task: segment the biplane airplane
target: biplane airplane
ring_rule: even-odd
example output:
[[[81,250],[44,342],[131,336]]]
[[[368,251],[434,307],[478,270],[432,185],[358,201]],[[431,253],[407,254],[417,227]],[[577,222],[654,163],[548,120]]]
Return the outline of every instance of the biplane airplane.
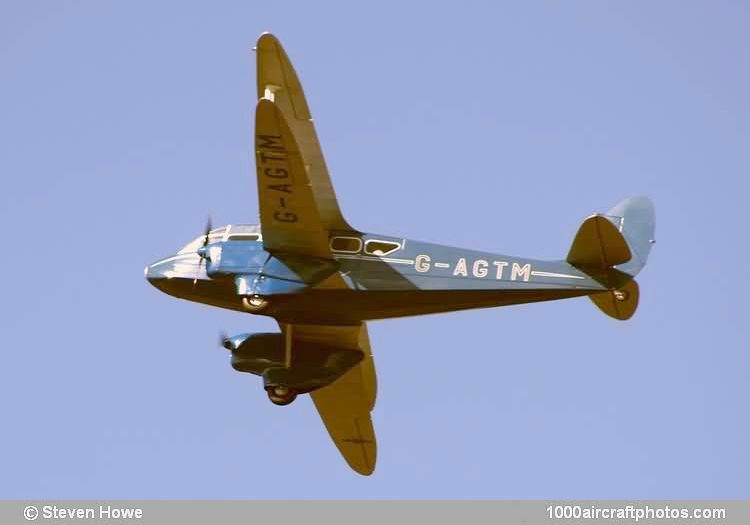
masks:
[[[221,345],[231,352],[232,368],[260,376],[270,401],[278,405],[290,404],[299,394],[309,393],[332,439],[349,465],[361,475],[372,474],[376,459],[376,442],[371,418],[376,396],[376,376],[365,322],[370,320],[588,296],[603,313],[620,320],[630,319],[638,304],[639,290],[634,278],[644,265],[654,242],[655,218],[652,204],[645,196],[626,199],[606,213],[593,215],[582,223],[564,260],[542,261],[426,243],[400,237],[360,231],[346,222],[339,208],[301,84],[279,40],[266,32],[257,41],[257,104],[255,116],[255,149],[260,225],[229,225],[214,229],[209,223],[203,233],[174,254],[145,267],[146,279],[159,290],[176,297],[228,309],[275,318],[280,327],[280,333],[256,333],[222,337]]]

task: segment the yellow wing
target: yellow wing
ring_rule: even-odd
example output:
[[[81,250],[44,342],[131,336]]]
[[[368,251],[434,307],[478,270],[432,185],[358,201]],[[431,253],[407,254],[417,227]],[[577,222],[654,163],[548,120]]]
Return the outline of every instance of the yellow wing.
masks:
[[[336,326],[294,325],[293,338],[302,340],[359,349],[365,356],[360,363],[330,385],[312,392],[311,396],[325,426],[338,449],[351,468],[363,475],[369,475],[374,471],[377,452],[376,439],[370,414],[375,404],[377,388],[375,370],[365,323],[357,326]]]
[[[256,48],[257,56],[257,90],[259,99],[267,99],[273,101],[283,114],[297,142],[305,168],[309,176],[312,191],[319,213],[322,226],[327,230],[353,230],[341,214],[331,182],[312,119],[301,84],[287,55],[277,38],[268,32],[259,37]]]
[[[268,251],[328,258],[332,257],[328,245],[328,232],[321,220],[319,212],[296,140],[279,109],[269,100],[261,98],[256,107],[255,143],[257,178],[261,227],[264,246]]]
[[[259,100],[256,115],[256,149],[262,230],[265,248],[274,251],[330,257],[327,243],[329,230],[352,231],[340,211],[301,84],[281,44],[273,35],[266,33],[259,38],[257,45],[257,87]],[[302,340],[360,349],[365,356],[361,362],[330,385],[310,393],[315,405],[331,437],[348,464],[360,474],[369,475],[374,471],[376,460],[376,440],[370,414],[376,399],[376,378],[366,326],[362,324],[355,326],[327,326],[293,325],[293,340]],[[289,176],[288,187],[279,186],[272,175],[283,178],[284,172],[273,171],[266,173],[267,168],[282,168]],[[287,190],[293,192],[293,199],[283,201],[290,209],[283,209],[280,199]],[[340,278],[328,286],[344,287]]]

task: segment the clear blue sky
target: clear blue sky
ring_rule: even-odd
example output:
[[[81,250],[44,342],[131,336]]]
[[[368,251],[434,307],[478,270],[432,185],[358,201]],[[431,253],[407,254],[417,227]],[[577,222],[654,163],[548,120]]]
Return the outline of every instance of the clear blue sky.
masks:
[[[749,7],[744,2],[461,2],[439,7],[425,3],[375,2],[368,7],[300,2],[46,2],[14,2],[0,7],[0,218],[5,229],[0,376],[0,497],[9,498],[528,498],[555,497],[750,498],[748,314],[747,236],[750,153]],[[379,464],[371,479],[354,475],[338,456],[307,397],[284,409],[270,405],[256,377],[233,372],[216,334],[276,329],[273,321],[179,301],[156,291],[143,279],[143,265],[171,254],[200,232],[209,211],[217,224],[255,222],[257,209],[251,141],[255,88],[254,40],[266,29],[280,36],[304,83],[343,212],[359,229],[529,257],[562,258],[581,219],[632,194],[648,194],[657,204],[657,244],[641,276],[641,308],[629,323],[608,319],[584,299],[370,323],[370,331],[379,377],[379,397],[374,417],[379,439]]]

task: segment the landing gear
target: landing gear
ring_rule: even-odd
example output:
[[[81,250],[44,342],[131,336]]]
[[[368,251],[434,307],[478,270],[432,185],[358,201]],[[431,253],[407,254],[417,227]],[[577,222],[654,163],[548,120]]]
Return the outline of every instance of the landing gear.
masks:
[[[288,405],[296,399],[297,393],[293,390],[285,386],[279,385],[275,386],[269,386],[265,388],[270,401],[276,405],[283,406]]]
[[[259,312],[265,309],[268,305],[268,300],[257,294],[250,295],[252,296],[242,298],[242,303],[245,309],[251,312]]]

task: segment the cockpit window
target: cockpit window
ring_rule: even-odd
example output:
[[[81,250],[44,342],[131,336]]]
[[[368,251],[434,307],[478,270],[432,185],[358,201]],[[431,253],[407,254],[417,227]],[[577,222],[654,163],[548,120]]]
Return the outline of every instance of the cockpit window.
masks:
[[[227,227],[218,228],[210,231],[209,236],[208,244],[210,244],[222,241],[226,232]]]
[[[177,254],[191,253],[196,252],[203,244],[205,239],[205,235],[200,235],[183,247]],[[226,227],[210,230],[209,234],[208,244],[218,242],[222,240],[226,231]]]
[[[365,244],[365,253],[378,256],[384,256],[394,252],[401,248],[401,244],[396,242],[377,240],[368,240]]]
[[[259,241],[259,235],[255,234],[232,234],[226,239],[229,241]]]
[[[362,243],[361,239],[357,237],[341,236],[331,238],[330,245],[332,251],[348,253],[358,253],[362,247]]]
[[[224,240],[261,240],[261,233],[259,225],[236,224],[228,226],[226,233],[227,238]],[[256,238],[249,238],[244,236],[253,236]]]

